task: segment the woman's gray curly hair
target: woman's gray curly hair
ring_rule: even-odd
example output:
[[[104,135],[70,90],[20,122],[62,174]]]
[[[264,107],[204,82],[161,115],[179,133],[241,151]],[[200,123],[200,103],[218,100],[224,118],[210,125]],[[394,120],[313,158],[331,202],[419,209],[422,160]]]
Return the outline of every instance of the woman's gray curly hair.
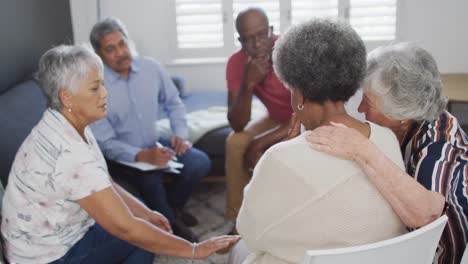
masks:
[[[438,117],[446,107],[447,102],[447,98],[442,95],[442,83],[436,62],[430,53],[422,48],[410,43],[401,43],[380,47],[371,52],[368,57],[368,66],[364,84],[365,91],[369,91],[378,97],[377,107],[386,117],[398,120],[402,120],[409,119],[419,121],[427,120],[432,121],[438,118]]]
[[[364,43],[356,32],[347,24],[343,22],[320,19],[315,19],[292,27],[276,42],[273,53],[274,68],[279,79],[289,87],[297,89],[301,91],[306,100],[317,103],[322,103],[327,100],[334,101],[347,101],[359,88],[364,77],[366,66],[366,53]]]
[[[76,46],[60,45],[49,50],[42,55],[39,61],[38,69],[34,76],[47,100],[47,106],[60,112],[62,109],[62,105],[59,98],[59,89],[68,89],[73,93],[76,89],[76,83],[87,75],[93,67],[102,72],[103,70],[103,64],[100,58],[90,49],[83,46]]]

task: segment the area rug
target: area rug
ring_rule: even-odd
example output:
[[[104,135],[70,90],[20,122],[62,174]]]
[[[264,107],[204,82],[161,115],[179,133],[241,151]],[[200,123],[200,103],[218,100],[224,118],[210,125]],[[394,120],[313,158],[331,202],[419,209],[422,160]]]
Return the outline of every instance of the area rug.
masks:
[[[227,234],[233,227],[233,223],[225,218],[224,213],[225,199],[224,195],[225,191],[225,183],[221,182],[209,183],[205,182],[200,184],[187,204],[187,210],[192,214],[196,216],[200,223],[200,224],[193,228],[192,229],[197,236],[202,240],[215,236]],[[189,260],[163,256],[157,256],[155,259],[154,264],[188,264],[192,262]],[[204,263],[215,264],[223,264],[227,262],[228,254],[221,255],[219,254],[215,254],[205,260],[193,261],[198,264]]]

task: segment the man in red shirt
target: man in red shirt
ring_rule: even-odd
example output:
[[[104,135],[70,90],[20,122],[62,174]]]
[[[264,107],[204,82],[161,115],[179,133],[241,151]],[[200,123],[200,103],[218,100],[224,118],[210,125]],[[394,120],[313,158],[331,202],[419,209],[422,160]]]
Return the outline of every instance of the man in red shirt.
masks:
[[[242,202],[244,188],[250,180],[252,170],[265,150],[286,137],[289,127],[289,121],[292,115],[290,100],[290,92],[278,79],[273,70],[271,58],[274,43],[278,37],[272,34],[272,28],[264,11],[258,8],[249,8],[240,12],[236,19],[236,27],[242,49],[232,55],[227,63],[226,75],[228,91],[228,118],[230,125],[234,131],[228,136],[226,148],[226,182],[227,186],[226,199],[226,214],[229,219],[235,220]],[[268,115],[260,119],[249,122],[251,117],[251,107],[253,95],[257,96],[266,107],[268,111]]]

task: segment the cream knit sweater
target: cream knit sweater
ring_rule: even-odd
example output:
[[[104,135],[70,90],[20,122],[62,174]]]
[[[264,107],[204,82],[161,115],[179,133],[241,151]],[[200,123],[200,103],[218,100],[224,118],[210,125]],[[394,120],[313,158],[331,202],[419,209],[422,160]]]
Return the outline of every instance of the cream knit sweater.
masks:
[[[405,233],[406,229],[391,207],[354,162],[334,157],[311,149],[305,139],[307,131],[295,139],[274,145],[263,156],[256,167],[251,181],[244,191],[244,199],[237,221],[237,229],[248,247],[252,252],[243,263],[273,264],[278,263],[302,263],[306,249],[323,249],[352,246],[375,242],[394,237]],[[397,139],[390,130],[369,122],[371,129],[371,140],[391,159],[403,169],[403,163]]]

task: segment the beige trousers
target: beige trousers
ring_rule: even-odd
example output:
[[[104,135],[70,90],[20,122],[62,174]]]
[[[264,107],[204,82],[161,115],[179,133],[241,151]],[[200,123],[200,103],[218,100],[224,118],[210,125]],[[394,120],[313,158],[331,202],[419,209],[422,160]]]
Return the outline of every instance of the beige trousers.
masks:
[[[244,166],[244,156],[247,148],[252,140],[258,135],[274,128],[280,124],[267,117],[266,117],[249,122],[242,132],[231,132],[226,141],[226,207],[225,212],[228,219],[232,220],[236,219],[243,200],[243,190],[250,180],[251,174]]]

